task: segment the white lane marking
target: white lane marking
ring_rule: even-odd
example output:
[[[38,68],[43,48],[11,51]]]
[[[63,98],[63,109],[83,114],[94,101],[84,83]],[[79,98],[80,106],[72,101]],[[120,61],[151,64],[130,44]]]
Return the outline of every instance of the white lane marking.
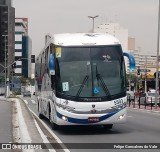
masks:
[[[30,101],[34,104],[35,104],[37,103],[33,100]]]
[[[49,141],[39,126],[36,120],[34,118],[34,121],[39,133],[40,133],[41,138],[43,139],[43,143],[51,143]],[[50,147],[48,145],[47,149],[48,147],[49,152],[57,152],[53,149],[49,149]],[[47,147],[47,144],[46,145]]]
[[[24,104],[28,104],[28,101],[26,100],[22,100],[26,103]]]
[[[133,116],[132,116],[128,116],[126,117],[133,118]]]
[[[63,143],[53,132],[42,120],[40,120],[38,116],[28,107],[28,108],[37,119],[38,117],[39,120],[49,132],[56,140],[57,142],[61,144],[62,147],[65,152],[71,152],[65,147],[67,146],[63,145]]]
[[[16,100],[16,104],[18,115],[19,124],[20,132],[21,139],[22,143],[31,143],[31,141],[32,141],[30,136],[29,133],[28,129],[23,116],[22,109],[20,105],[20,104],[19,100]],[[24,152],[28,152],[28,150],[26,149],[21,150]],[[34,150],[29,150],[29,152],[34,152]]]

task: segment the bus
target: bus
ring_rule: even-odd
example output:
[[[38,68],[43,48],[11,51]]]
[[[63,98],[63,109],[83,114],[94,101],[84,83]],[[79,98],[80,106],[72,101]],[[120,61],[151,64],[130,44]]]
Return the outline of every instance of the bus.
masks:
[[[46,35],[45,40],[45,46],[36,59],[35,68],[35,72],[36,100],[38,104],[39,119],[45,117],[49,119],[53,130],[55,130],[64,125],[101,125],[108,129],[111,129],[115,123],[124,123],[126,120],[126,104],[127,100],[126,91],[126,73],[124,56],[128,57],[130,64],[130,69],[135,69],[135,62],[134,57],[130,54],[122,51],[121,45],[117,38],[107,34],[93,33],[66,33],[62,34]]]

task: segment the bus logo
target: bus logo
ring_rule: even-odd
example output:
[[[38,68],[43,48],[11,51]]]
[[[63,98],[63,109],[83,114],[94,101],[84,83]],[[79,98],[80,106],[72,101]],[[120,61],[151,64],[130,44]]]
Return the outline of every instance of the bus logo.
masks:
[[[95,105],[93,103],[92,108],[95,108]]]

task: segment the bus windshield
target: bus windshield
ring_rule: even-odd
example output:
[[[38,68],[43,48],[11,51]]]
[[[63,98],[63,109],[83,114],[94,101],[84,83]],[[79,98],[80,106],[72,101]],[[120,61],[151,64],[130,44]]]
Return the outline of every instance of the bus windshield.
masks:
[[[111,46],[105,46],[83,47],[57,47],[56,50],[56,87],[57,93],[63,95],[63,97],[67,96],[71,96],[77,98],[104,97],[110,99],[114,96],[125,92],[126,84],[125,71],[124,60],[122,50],[120,45],[113,45]]]

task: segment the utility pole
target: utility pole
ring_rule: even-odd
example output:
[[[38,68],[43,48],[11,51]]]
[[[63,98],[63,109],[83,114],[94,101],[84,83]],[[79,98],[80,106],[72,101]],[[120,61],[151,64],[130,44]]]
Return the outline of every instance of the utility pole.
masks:
[[[155,91],[156,89],[155,102],[155,109],[157,109],[157,102],[159,98],[158,99],[159,93],[159,73],[158,75],[159,69],[159,43],[160,37],[159,39],[160,35],[159,36],[160,32],[160,0],[159,0],[158,15],[158,27],[157,42],[157,53],[156,68],[156,86]]]
[[[89,19],[90,17],[93,21],[93,24],[92,31],[94,34],[94,19],[100,16],[98,15],[94,16],[88,16]]]
[[[5,60],[4,58],[5,62],[5,67],[4,65],[5,69],[5,98],[7,95],[7,77],[6,79],[7,75],[7,47],[6,49],[7,45],[7,36],[9,35],[3,35],[1,36],[5,37]]]
[[[145,94],[147,91],[147,56],[145,56]]]

